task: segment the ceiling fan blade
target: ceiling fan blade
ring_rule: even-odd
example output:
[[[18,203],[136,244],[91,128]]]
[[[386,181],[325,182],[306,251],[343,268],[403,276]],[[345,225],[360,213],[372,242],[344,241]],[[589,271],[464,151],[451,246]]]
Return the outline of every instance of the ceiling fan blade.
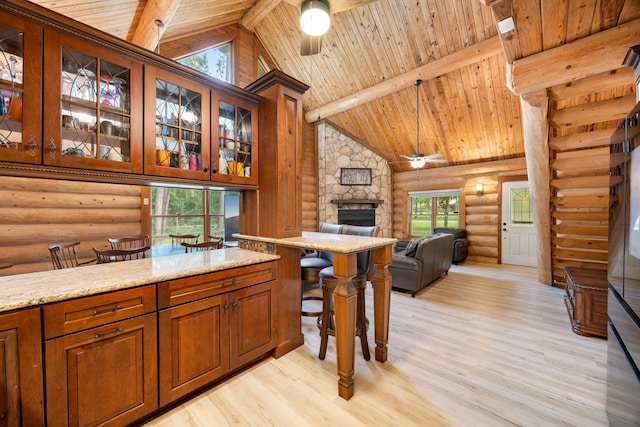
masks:
[[[431,163],[445,163],[448,161],[445,159],[434,159],[426,158],[425,161]]]
[[[322,36],[313,36],[303,35],[301,39],[301,56],[305,56],[312,55],[319,53],[321,49],[322,43]]]
[[[424,157],[428,159],[434,159],[439,158],[444,156],[444,154],[442,153],[435,153],[430,155],[424,156]]]

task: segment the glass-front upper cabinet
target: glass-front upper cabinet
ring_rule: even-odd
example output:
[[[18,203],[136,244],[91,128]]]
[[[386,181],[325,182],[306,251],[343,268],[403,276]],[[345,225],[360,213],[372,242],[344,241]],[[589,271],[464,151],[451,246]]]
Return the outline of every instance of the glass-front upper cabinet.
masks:
[[[42,55],[42,27],[6,14],[0,14],[0,160],[27,163],[41,163],[41,132]]]
[[[258,121],[257,112],[257,105],[222,95],[214,95],[213,105],[217,107],[213,123],[217,123],[218,136],[217,141],[217,155],[212,159],[214,164],[212,180],[226,182],[232,182],[246,184],[257,184],[257,125]]]
[[[44,164],[136,173],[142,173],[142,123],[140,119],[142,112],[142,66],[138,63],[109,51],[45,29],[45,74],[44,81],[45,105],[59,108],[45,113],[44,150]]]
[[[208,180],[210,176],[210,125],[209,121],[210,111],[210,91],[207,87],[151,67],[145,67],[145,120],[147,124],[145,132],[145,174]]]

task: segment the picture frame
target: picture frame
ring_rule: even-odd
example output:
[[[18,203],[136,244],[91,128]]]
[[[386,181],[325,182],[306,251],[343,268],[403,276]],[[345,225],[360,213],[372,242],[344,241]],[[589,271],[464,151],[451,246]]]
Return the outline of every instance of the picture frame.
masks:
[[[368,186],[372,185],[372,172],[371,168],[341,168],[340,173],[340,185],[359,185]]]

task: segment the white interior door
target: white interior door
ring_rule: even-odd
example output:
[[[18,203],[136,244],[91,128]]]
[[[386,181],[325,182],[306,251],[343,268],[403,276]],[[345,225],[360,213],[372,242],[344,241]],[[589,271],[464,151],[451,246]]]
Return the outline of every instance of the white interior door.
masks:
[[[502,183],[502,221],[501,226],[502,248],[501,258],[503,264],[530,266],[537,267],[536,240],[535,229],[533,225],[533,207],[530,196],[530,189],[528,181],[514,181]]]

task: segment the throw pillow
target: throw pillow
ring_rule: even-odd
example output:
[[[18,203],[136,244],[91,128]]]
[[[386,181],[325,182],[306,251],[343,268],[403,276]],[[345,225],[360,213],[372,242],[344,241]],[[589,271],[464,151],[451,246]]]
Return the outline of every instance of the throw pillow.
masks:
[[[405,249],[405,256],[414,257],[417,250],[418,242],[419,239],[412,239],[407,245]]]

